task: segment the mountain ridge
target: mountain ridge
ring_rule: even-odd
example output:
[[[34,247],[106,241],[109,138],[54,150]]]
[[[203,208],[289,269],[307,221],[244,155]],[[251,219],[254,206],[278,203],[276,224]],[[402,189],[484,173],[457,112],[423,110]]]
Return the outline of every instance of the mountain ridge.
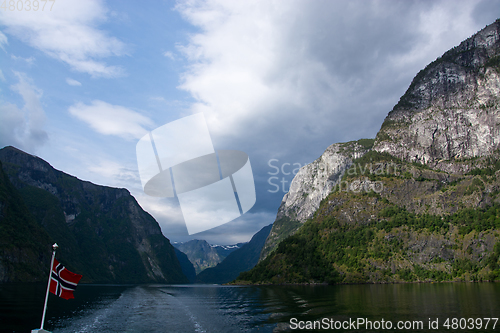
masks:
[[[334,168],[343,171],[326,173],[325,178],[332,176],[337,180],[332,192],[326,194],[310,187],[319,173],[310,173],[305,177],[295,177],[292,181],[290,194],[285,195],[274,225],[261,255],[261,262],[251,271],[240,275],[239,280],[255,283],[388,282],[423,280],[489,280],[498,278],[498,257],[500,250],[497,246],[500,222],[496,214],[500,184],[497,178],[499,169],[500,125],[496,119],[500,119],[500,20],[496,20],[430,64],[416,75],[407,91],[386,118],[371,147],[356,156],[352,150]],[[304,203],[290,200],[299,193],[324,197],[312,214],[307,214],[307,219],[298,218],[292,214],[301,210]],[[313,163],[316,169],[328,169],[321,157]],[[433,254],[424,258],[415,253],[415,249]],[[343,234],[348,240],[336,237]],[[329,147],[338,147],[343,144],[335,144]],[[439,246],[447,250],[440,251]]]
[[[82,282],[129,283],[161,282],[166,283],[184,283],[188,281],[183,273],[173,248],[168,239],[163,236],[158,224],[151,215],[144,211],[126,189],[119,189],[92,184],[54,169],[49,163],[35,156],[25,153],[15,147],[6,147],[0,150],[0,160],[10,181],[20,194],[28,209],[40,226],[47,231],[53,241],[59,243],[58,257],[70,267],[84,275]]]
[[[456,173],[464,173],[470,171],[471,165],[452,163],[457,159],[466,159],[488,155],[500,148],[499,129],[497,120],[500,115],[498,90],[500,86],[500,20],[497,20],[461,43],[427,66],[416,75],[406,92],[385,119],[375,140],[374,151],[387,152],[406,161],[426,164],[433,168]]]
[[[321,201],[325,199],[332,189],[339,184],[346,170],[351,166],[354,159],[363,156],[373,145],[374,140],[366,139],[344,143],[337,143],[330,145],[320,157],[311,163],[306,165],[301,168],[292,180],[289,191],[284,197],[278,211],[277,216],[260,256],[260,260],[263,260],[278,244],[281,240],[297,231],[306,220],[312,217],[314,213],[319,207]]]

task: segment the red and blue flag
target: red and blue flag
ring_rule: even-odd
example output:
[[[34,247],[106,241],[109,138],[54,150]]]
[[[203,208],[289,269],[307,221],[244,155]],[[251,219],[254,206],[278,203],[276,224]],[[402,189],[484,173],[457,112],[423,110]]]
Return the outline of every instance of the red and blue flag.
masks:
[[[54,261],[52,269],[50,286],[49,291],[54,294],[64,299],[74,299],[73,292],[76,288],[78,283],[82,277],[82,275],[71,272],[68,270],[54,258]]]

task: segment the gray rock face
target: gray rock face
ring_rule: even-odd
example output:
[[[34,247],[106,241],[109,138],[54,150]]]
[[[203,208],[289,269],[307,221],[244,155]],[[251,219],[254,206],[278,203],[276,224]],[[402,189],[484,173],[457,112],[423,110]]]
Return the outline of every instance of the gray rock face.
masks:
[[[446,53],[417,74],[407,91],[386,118],[375,140],[373,151],[386,152],[405,161],[426,164],[431,168],[457,174],[464,174],[474,167],[474,162],[471,158],[490,155],[500,149],[500,19],[493,23]],[[290,190],[284,197],[275,222],[261,254],[262,261],[278,244],[282,239],[296,231],[302,223],[312,216],[322,201],[339,182],[345,172],[352,164],[354,159],[361,157],[372,148],[353,143],[331,145],[319,159],[301,168],[291,183]]]
[[[467,165],[457,165],[452,162],[458,159],[465,159],[488,155],[500,148],[500,21],[493,23],[448,52],[429,65],[416,76],[406,93],[386,118],[376,139],[374,150],[381,152],[387,152],[406,161],[422,163],[446,171],[457,173],[467,172]]]
[[[318,209],[321,202],[339,183],[344,173],[352,164],[353,160],[362,156],[367,152],[367,149],[355,142],[331,144],[317,160],[301,168],[292,181],[290,187],[289,192],[284,196],[277,215],[277,220],[287,216],[291,220],[295,220],[302,223],[313,216],[314,212]]]
[[[333,144],[327,148],[323,154],[315,161],[301,168],[292,181],[290,187],[289,192],[284,196],[277,215],[276,221],[286,221],[282,223],[274,223],[261,253],[260,260],[263,260],[279,243],[284,238],[294,233],[302,223],[313,216],[314,212],[318,209],[322,200],[327,197],[334,187],[339,185],[341,179],[345,172],[352,164],[353,160],[362,156],[369,150],[369,145],[363,145],[358,142],[353,141],[346,143],[339,143]],[[369,141],[373,141],[364,139],[359,141]]]

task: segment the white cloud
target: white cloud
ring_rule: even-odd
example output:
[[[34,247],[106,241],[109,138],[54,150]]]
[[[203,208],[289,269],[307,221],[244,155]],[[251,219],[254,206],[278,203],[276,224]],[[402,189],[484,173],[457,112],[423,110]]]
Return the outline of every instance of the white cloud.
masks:
[[[217,243],[225,245],[235,244],[241,242],[248,242],[254,234],[266,226],[274,222],[276,216],[275,212],[252,212],[252,211],[241,216],[241,217],[219,227],[209,230],[199,234],[200,239],[204,239],[212,244]],[[235,232],[236,229],[239,232]]]
[[[207,240],[210,244],[219,244],[226,245],[235,244],[241,242],[248,242],[254,234],[263,227],[272,223],[276,216],[275,212],[249,212],[230,222],[198,234],[189,236],[187,230],[182,212],[177,200],[173,198],[158,198],[147,196],[141,191],[131,193],[135,198],[143,209],[153,215],[161,227],[163,234],[171,240],[184,242],[194,238]]]
[[[32,57],[26,58],[24,58],[20,56],[16,56],[12,54],[11,55],[11,59],[15,60],[16,61],[22,61],[26,62],[28,66],[30,66],[34,64],[35,58],[31,56]]]
[[[19,109],[16,105],[12,104],[4,104],[0,106],[0,146],[13,145],[18,147],[22,146],[20,138],[24,132],[25,124],[25,120],[23,111]]]
[[[424,8],[419,14],[419,24],[415,27],[420,37],[416,44],[411,48],[411,52],[403,54],[398,57],[393,59],[398,67],[414,70],[416,64],[422,64],[426,65],[434,60],[443,53],[449,49],[457,45],[463,40],[479,30],[483,27],[475,23],[472,14],[477,3],[468,1],[461,1],[459,5],[452,1],[435,2],[428,8]],[[413,75],[417,74],[413,71]]]
[[[32,11],[0,11],[0,23],[6,27],[5,32],[18,38],[33,47],[51,56],[68,64],[74,70],[87,73],[95,77],[115,77],[123,74],[123,70],[116,66],[110,66],[99,59],[114,56],[124,55],[124,44],[116,38],[97,28],[98,24],[106,20],[107,11],[101,1],[92,0],[80,1],[76,0],[72,1],[67,0],[55,3],[51,11],[38,12]],[[5,36],[1,35],[0,40],[0,46]]]
[[[132,170],[126,167],[122,164],[112,160],[100,158],[97,162],[95,158],[86,160],[88,173],[94,173],[93,177],[102,180],[102,183],[108,186],[121,187],[129,189],[140,183],[140,181],[137,170]]]
[[[484,26],[471,18],[476,3],[468,1],[415,2],[373,1],[329,1],[325,2],[291,1],[286,2],[213,0],[208,2],[186,1],[179,4],[176,9],[190,22],[199,28],[200,32],[192,35],[188,44],[178,48],[190,62],[189,70],[184,73],[180,88],[190,93],[197,101],[192,106],[192,113],[204,111],[216,148],[247,146],[258,154],[267,154],[267,158],[285,155],[306,158],[295,162],[306,162],[316,158],[329,145],[335,142],[375,135],[385,117],[409,85],[414,75],[431,61]]]
[[[156,96],[148,98],[152,101],[156,102],[167,103],[167,101],[164,97],[160,96]]]
[[[83,85],[78,81],[70,78],[67,78],[66,81],[67,84],[73,86],[79,86]]]
[[[163,53],[164,56],[171,59],[171,60],[175,60],[174,54],[170,51],[167,51]]]
[[[8,44],[8,40],[6,36],[0,31],[0,48],[2,48],[5,52],[5,48],[4,46]]]
[[[42,91],[35,86],[30,79],[23,73],[13,72],[18,79],[18,84],[11,85],[11,89],[22,97],[24,104],[22,108],[10,103],[0,104],[0,146],[12,145],[29,152],[33,153],[49,139],[44,127],[46,116],[40,102]]]
[[[186,44],[176,50],[187,58],[188,66],[181,78],[180,89],[187,91],[195,100],[190,109],[191,113],[204,112],[215,149],[239,149],[249,154],[256,184],[257,197],[256,210],[276,213],[279,194],[270,194],[267,173],[271,171],[267,163],[271,159],[277,159],[282,163],[309,163],[319,157],[330,144],[375,136],[386,116],[409,86],[413,77],[431,61],[493,21],[477,13],[477,7],[482,6],[481,12],[491,11],[500,14],[498,3],[473,2],[465,0],[451,1],[368,1],[362,0],[340,1],[311,1],[301,0],[279,1],[186,0],[179,2],[176,8],[186,20],[198,28]],[[238,235],[242,229],[230,228],[231,222],[225,228]],[[213,233],[223,234],[218,227]]]
[[[149,118],[144,116],[137,112],[122,106],[114,105],[98,100],[94,100],[89,106],[80,102],[70,107],[69,110],[70,114],[87,123],[94,130],[102,134],[119,136],[126,139],[138,139],[145,135],[148,131],[145,127],[152,127],[153,123]]]
[[[170,238],[172,236],[187,236],[187,231],[181,209],[176,199],[168,198],[159,198],[148,196],[143,192],[142,189],[132,194],[143,209],[154,216],[161,228],[163,234]]]

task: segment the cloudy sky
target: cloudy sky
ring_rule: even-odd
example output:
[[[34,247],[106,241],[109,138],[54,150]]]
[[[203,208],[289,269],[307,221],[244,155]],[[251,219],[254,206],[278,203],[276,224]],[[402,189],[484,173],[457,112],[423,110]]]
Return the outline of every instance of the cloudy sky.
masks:
[[[172,240],[205,239],[211,243],[228,244],[249,240],[256,231],[274,221],[277,210],[293,176],[292,170],[313,161],[332,143],[374,137],[386,115],[398,101],[417,72],[449,49],[500,17],[500,1],[332,1],[269,1],[197,0],[175,1],[133,1],[58,0],[37,3],[26,1],[0,8],[0,147],[11,145],[43,158],[57,169],[97,184],[128,188],[144,209],[157,219],[165,235]],[[189,237],[177,198],[158,199],[144,195],[138,171],[135,147],[139,139],[155,128],[201,111],[204,115],[215,149],[234,149],[248,153],[254,174],[257,202],[248,213],[220,227]]]

